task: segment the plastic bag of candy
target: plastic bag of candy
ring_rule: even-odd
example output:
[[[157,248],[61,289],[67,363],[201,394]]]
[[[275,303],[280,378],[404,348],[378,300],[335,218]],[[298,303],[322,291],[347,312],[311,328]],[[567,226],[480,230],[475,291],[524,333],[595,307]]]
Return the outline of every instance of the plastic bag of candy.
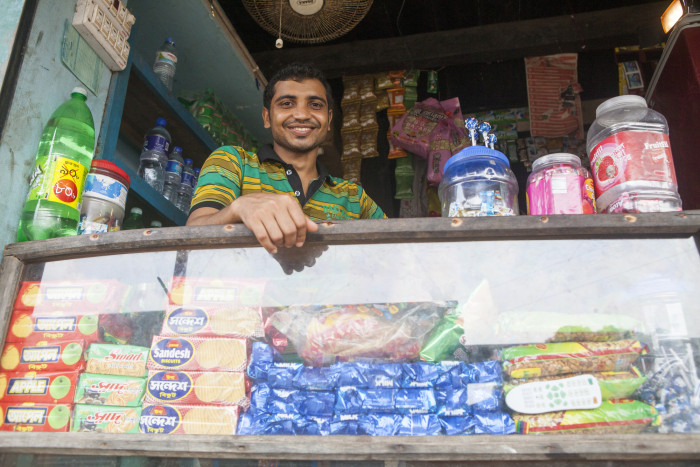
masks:
[[[412,303],[390,303],[351,305],[325,305],[291,306],[274,313],[270,319],[271,324],[290,340],[307,365],[321,366],[340,361],[376,359],[388,362],[400,362],[413,360],[417,358],[426,337],[441,317],[455,306],[455,302],[414,302]]]

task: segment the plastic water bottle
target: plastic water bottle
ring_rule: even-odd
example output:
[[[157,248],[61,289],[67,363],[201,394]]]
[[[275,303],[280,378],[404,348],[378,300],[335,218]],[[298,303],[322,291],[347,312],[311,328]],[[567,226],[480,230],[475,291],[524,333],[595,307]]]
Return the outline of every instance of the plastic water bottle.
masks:
[[[145,227],[142,215],[142,209],[138,207],[131,207],[129,214],[122,224],[122,230],[126,230],[141,229],[145,228]]]
[[[177,191],[177,187],[179,186],[182,176],[182,172],[184,164],[184,160],[182,156],[182,149],[179,147],[174,147],[171,153],[166,166],[165,171],[164,187],[162,193],[164,197],[173,203],[175,203]]]
[[[158,118],[155,125],[145,136],[140,158],[140,163],[138,171],[139,176],[160,193],[163,189],[165,174],[165,163],[168,159],[168,155],[171,139],[170,135],[166,128],[166,120],[162,118]]]
[[[193,192],[194,191],[193,182],[195,175],[192,159],[186,158],[184,160],[184,164],[181,182],[177,190],[177,195],[176,206],[182,211],[186,213],[189,211],[191,201]]]
[[[195,168],[194,171],[193,190],[194,188],[195,190],[198,182],[199,175],[201,171],[201,169],[199,168]]]
[[[90,110],[86,104],[87,92],[84,88],[76,87],[71,92],[71,98],[59,106],[53,113],[44,127],[37,151],[28,195],[20,219],[17,235],[17,241],[34,240],[76,235],[80,214],[83,186],[92,161],[95,138],[93,118]]]
[[[168,91],[172,92],[172,86],[177,64],[177,58],[175,45],[172,38],[168,37],[160,47],[157,52],[153,68],[154,73],[165,86]]]

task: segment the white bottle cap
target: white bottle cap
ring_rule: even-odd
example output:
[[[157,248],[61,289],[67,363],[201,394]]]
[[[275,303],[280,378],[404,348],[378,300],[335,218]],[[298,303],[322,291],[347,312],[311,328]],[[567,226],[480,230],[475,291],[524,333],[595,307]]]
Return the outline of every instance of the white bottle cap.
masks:
[[[132,213],[138,214],[142,214],[142,209],[138,207],[132,207],[130,211]]]
[[[86,89],[84,87],[78,86],[79,87],[75,87],[71,92],[71,94],[76,93],[77,93],[81,94],[87,98],[88,94]]]

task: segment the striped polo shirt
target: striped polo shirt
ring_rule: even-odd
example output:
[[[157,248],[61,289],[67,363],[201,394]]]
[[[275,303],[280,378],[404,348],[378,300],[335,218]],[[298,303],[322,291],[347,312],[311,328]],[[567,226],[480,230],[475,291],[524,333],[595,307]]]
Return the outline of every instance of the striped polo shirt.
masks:
[[[223,208],[242,195],[262,192],[284,194],[296,197],[302,207],[303,212],[311,219],[317,221],[334,220],[387,218],[382,210],[365,192],[359,185],[340,178],[332,177],[321,163],[316,161],[319,177],[309,184],[308,192],[304,194],[300,178],[293,166],[284,162],[274,151],[271,145],[264,145],[258,155],[246,152],[242,147],[225,146],[217,149],[209,156],[202,167],[191,205],[191,211],[201,207]]]

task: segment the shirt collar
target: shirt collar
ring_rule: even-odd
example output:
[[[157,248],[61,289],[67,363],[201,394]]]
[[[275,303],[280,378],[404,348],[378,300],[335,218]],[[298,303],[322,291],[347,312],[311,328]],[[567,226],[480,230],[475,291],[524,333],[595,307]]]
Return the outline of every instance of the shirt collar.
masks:
[[[258,157],[260,161],[272,161],[281,163],[286,167],[292,165],[285,163],[274,150],[272,144],[265,144],[260,149],[258,153]],[[318,179],[326,181],[329,185],[334,186],[335,184],[326,168],[317,158],[316,163],[316,168],[319,175]]]

